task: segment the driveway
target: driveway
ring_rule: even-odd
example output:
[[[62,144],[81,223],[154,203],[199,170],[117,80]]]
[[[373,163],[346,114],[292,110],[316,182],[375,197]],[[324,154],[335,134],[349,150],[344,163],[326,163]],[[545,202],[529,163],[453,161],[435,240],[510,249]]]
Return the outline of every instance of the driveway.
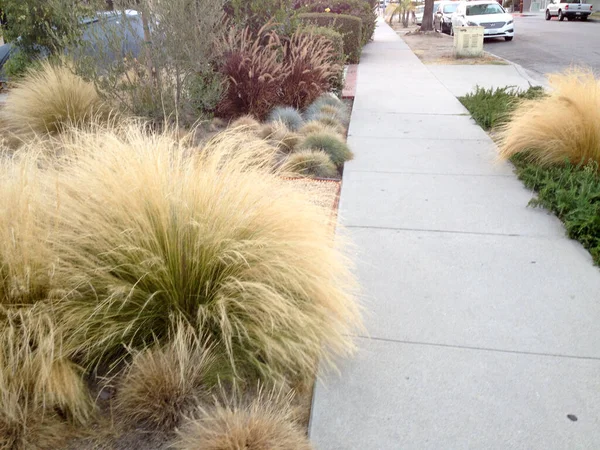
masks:
[[[580,21],[566,21],[560,22],[554,18],[550,21],[546,21],[542,14],[531,16],[515,17],[515,40],[507,43],[503,39],[486,41],[485,50],[517,64],[539,75],[551,72],[561,71],[573,65],[586,65],[597,71],[600,70],[600,48],[597,43],[600,35],[600,20],[584,22]]]

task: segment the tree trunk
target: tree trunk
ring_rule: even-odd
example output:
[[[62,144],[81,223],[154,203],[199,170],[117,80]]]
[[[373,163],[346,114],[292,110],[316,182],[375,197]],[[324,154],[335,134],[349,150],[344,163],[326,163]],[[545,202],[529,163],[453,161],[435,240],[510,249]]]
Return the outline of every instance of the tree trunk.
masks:
[[[420,30],[423,31],[433,31],[433,6],[434,0],[425,0],[423,16],[422,23]]]

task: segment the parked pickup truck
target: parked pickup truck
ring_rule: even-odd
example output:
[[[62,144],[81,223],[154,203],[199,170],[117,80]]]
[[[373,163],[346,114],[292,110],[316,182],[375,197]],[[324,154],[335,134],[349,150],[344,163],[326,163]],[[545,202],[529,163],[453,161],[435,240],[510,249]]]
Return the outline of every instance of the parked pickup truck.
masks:
[[[546,20],[550,20],[552,17],[557,16],[559,21],[563,21],[565,17],[568,20],[572,20],[577,18],[585,21],[592,12],[592,5],[584,3],[580,0],[552,0],[546,9],[545,16]]]

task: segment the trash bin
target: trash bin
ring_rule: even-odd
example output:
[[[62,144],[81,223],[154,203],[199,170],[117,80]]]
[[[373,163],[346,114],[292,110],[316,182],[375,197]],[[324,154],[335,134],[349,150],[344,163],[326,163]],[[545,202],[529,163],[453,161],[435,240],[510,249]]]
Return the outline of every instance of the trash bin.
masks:
[[[484,27],[476,26],[469,26],[467,27],[454,27],[454,53],[456,58],[465,57],[480,57],[483,51]]]

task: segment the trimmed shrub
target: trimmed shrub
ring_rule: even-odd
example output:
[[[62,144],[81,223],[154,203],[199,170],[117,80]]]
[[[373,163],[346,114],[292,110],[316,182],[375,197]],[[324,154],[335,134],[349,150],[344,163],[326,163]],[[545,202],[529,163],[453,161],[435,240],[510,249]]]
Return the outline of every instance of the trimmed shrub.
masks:
[[[305,431],[297,421],[292,407],[290,398],[283,398],[279,395],[260,393],[255,399],[246,404],[230,401],[225,404],[217,404],[213,409],[198,409],[195,418],[190,418],[178,433],[178,440],[173,447],[180,450],[235,450],[239,449],[252,450],[280,449],[291,450],[313,450]]]
[[[243,28],[248,27],[252,32],[256,32],[268,23],[271,26],[286,35],[290,35],[295,27],[295,21],[292,6],[293,0],[226,0],[224,3],[224,9],[227,16],[232,19],[235,24]]]
[[[224,133],[198,153],[191,154],[182,147],[182,141],[133,128],[122,135],[79,132],[70,144],[82,149],[76,157],[67,161],[59,176],[47,179],[50,186],[57,191],[61,200],[54,219],[53,245],[63,262],[56,272],[57,284],[65,289],[65,296],[56,306],[67,348],[86,368],[107,360],[115,362],[132,350],[169,342],[175,324],[187,322],[208,345],[214,346],[219,364],[240,376],[274,378],[285,376],[312,377],[318,361],[329,363],[334,355],[345,354],[352,349],[351,329],[359,323],[358,309],[352,295],[353,278],[341,253],[332,246],[330,230],[321,210],[272,173],[271,150],[250,151],[247,138],[237,133]]]
[[[281,104],[290,105],[300,109],[304,108],[325,92],[329,90],[333,81],[339,77],[342,70],[342,66],[332,63],[333,48],[328,40],[319,36],[296,33],[284,44],[284,59],[287,63],[287,67],[285,79],[281,89]]]
[[[57,134],[70,125],[80,125],[91,121],[97,117],[106,114],[103,103],[93,84],[76,75],[67,67],[43,61],[40,69],[31,71],[12,88],[0,113],[0,117],[3,123],[9,131],[24,139],[31,137],[31,133],[40,134]]]
[[[361,30],[361,44],[364,46],[370,41],[374,33],[377,19],[377,15],[374,8],[368,4],[365,0],[296,0],[294,7],[304,12],[318,13],[322,13],[329,8],[328,14],[343,14],[358,17],[361,21],[362,25]]]
[[[270,113],[268,119],[271,122],[282,122],[288,129],[292,131],[296,131],[303,126],[304,120],[302,116],[298,110],[292,107],[275,107]]]
[[[335,178],[339,176],[336,166],[333,163],[328,155],[322,151],[304,150],[291,154],[286,160],[282,170],[300,174],[306,176],[310,176],[322,178]]]
[[[341,139],[339,135],[332,133],[322,132],[320,133],[313,133],[306,136],[299,146],[300,149],[311,150],[319,150],[324,152],[329,155],[333,163],[337,165],[341,165],[346,161],[352,159],[353,155],[346,143]]]
[[[362,23],[361,19],[354,16],[342,14],[320,13],[305,13],[297,15],[302,24],[329,27],[337,31],[343,36],[344,46],[344,53],[347,57],[349,63],[358,63],[360,56],[362,45]]]
[[[546,97],[521,102],[512,115],[511,120],[500,129],[500,157],[508,158],[518,153],[524,153],[525,158],[543,166],[560,165],[569,162],[575,165],[586,164],[591,161],[600,163],[600,83],[591,70],[577,69],[549,76],[551,89]]]
[[[212,350],[203,346],[194,332],[180,323],[171,342],[161,347],[153,347],[134,354],[132,362],[128,365],[117,392],[117,412],[126,422],[136,426],[140,425],[156,430],[170,431],[179,424],[182,417],[196,407],[200,399],[206,398],[208,391],[217,381]]]

